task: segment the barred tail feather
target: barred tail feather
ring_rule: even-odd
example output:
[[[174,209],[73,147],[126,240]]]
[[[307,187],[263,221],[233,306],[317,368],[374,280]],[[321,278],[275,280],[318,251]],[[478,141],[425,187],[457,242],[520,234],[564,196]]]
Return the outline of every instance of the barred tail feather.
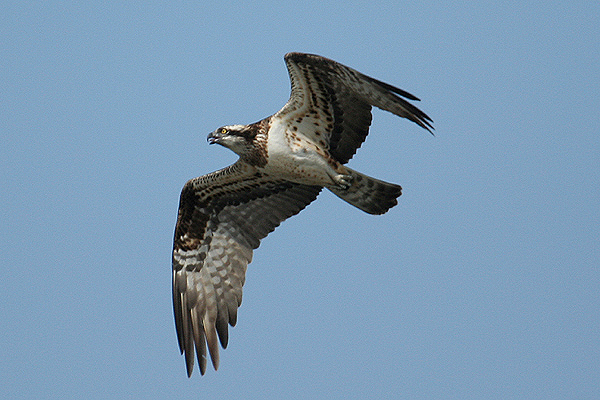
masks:
[[[401,194],[401,186],[376,179],[347,168],[352,178],[351,186],[347,189],[343,189],[336,187],[328,187],[328,189],[341,199],[362,210],[370,214],[384,214],[391,208],[397,204],[397,199]]]

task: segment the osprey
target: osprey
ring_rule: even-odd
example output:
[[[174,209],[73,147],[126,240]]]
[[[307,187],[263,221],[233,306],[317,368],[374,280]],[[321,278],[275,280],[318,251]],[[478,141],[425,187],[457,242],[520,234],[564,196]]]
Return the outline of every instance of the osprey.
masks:
[[[329,59],[315,55],[289,52],[285,59],[291,82],[291,96],[283,108],[275,114],[251,125],[230,125],[219,128],[208,135],[208,142],[228,147],[239,156],[238,161],[226,168],[188,181],[182,189],[175,232],[172,259],[173,272],[172,281],[174,313],[180,352],[185,355],[188,377],[192,372],[196,353],[201,374],[205,373],[207,361],[207,345],[215,371],[219,364],[219,341],[225,349],[228,342],[228,325],[235,326],[241,300],[246,268],[260,242],[284,220],[298,213],[316,198],[322,188],[326,188],[345,201],[370,214],[383,214],[396,204],[401,192],[400,186],[369,177],[345,166],[366,138],[372,118],[370,109],[374,106],[410,120],[431,132],[433,122],[424,112],[405,100],[419,100],[415,96]]]

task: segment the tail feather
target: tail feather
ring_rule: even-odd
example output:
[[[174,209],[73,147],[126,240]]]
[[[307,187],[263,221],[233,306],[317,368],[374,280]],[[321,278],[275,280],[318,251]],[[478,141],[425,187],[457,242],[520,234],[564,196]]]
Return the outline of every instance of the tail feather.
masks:
[[[397,204],[397,199],[401,194],[401,186],[376,179],[347,168],[352,178],[351,186],[347,189],[338,188],[333,186],[327,188],[341,199],[362,210],[370,214],[384,214],[391,208]]]

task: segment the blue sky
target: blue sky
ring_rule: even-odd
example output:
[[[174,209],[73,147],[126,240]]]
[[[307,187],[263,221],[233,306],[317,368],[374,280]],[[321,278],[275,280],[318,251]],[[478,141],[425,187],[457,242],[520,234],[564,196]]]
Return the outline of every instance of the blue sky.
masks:
[[[1,256],[0,307],[0,397],[13,399],[78,398],[233,398],[590,399],[599,397],[600,367],[600,118],[600,6],[594,2],[334,2],[220,2],[47,2],[17,1],[0,5],[0,166]],[[253,122],[277,111],[289,97],[289,83],[282,56],[292,50],[324,55],[421,97],[419,105],[435,122],[435,138],[409,122],[376,110],[370,136],[349,165],[356,170],[404,186],[399,205],[382,217],[368,216],[327,193],[264,239],[249,267],[237,326],[230,330],[230,345],[221,355],[221,369],[187,379],[183,357],[179,356],[172,314],[170,256],[179,193],[186,180],[233,163],[236,156],[225,148],[208,147],[205,134],[222,125]]]

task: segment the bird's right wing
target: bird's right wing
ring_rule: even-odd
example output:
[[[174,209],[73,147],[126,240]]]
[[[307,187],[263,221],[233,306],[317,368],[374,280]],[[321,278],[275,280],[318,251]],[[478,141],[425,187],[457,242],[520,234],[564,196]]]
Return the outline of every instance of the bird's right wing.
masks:
[[[235,325],[237,317],[237,309],[241,303],[246,268],[252,257],[252,250],[258,247],[261,240],[284,220],[299,212],[317,197],[322,187],[295,184],[258,174],[254,168],[239,161],[228,168],[188,181],[182,190],[173,246],[173,301],[176,327],[180,350],[185,355],[188,377],[192,372],[196,352],[201,374],[206,371],[206,343],[210,353],[214,369],[218,368],[219,358],[218,340],[225,349],[228,341],[228,324]]]

